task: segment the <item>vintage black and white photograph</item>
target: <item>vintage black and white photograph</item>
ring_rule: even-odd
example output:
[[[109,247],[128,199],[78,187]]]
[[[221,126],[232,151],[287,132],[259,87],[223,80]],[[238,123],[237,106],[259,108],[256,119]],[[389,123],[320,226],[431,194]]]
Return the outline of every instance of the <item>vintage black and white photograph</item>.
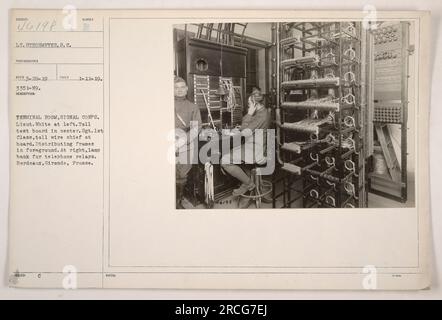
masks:
[[[176,186],[176,209],[291,208],[394,208],[415,206],[415,116],[418,108],[415,104],[415,89],[414,26],[412,21],[346,21],[251,23],[201,23],[174,25],[174,91]]]
[[[10,11],[8,41],[9,45],[7,90],[8,162],[8,213],[5,279],[12,288],[63,288],[73,293],[78,288],[142,289],[191,291],[205,296],[207,290],[247,292],[305,290],[348,290],[381,291],[423,290],[422,295],[437,281],[432,280],[433,244],[441,243],[431,232],[436,229],[438,215],[431,215],[439,161],[430,151],[442,138],[429,132],[439,129],[438,107],[430,109],[431,102],[437,101],[437,83],[441,83],[438,56],[434,56],[433,21],[429,11],[383,11],[369,5],[351,11],[276,9],[250,6],[247,10],[208,9],[166,10],[132,9],[15,9]],[[188,314],[183,304],[174,314]]]

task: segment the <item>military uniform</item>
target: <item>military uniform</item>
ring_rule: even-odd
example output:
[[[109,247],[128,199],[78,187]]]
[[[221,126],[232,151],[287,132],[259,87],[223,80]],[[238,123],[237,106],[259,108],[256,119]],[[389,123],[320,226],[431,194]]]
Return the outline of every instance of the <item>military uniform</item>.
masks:
[[[192,167],[192,157],[194,150],[193,148],[197,148],[198,137],[196,137],[196,141],[192,144],[190,140],[190,136],[191,122],[193,121],[197,122],[199,132],[201,125],[201,115],[197,106],[193,103],[186,99],[186,97],[175,97],[174,105],[175,111],[175,128],[183,130],[186,134],[186,143],[180,146],[177,151],[176,158],[176,167],[177,205],[182,200],[184,187],[186,183],[188,174]]]

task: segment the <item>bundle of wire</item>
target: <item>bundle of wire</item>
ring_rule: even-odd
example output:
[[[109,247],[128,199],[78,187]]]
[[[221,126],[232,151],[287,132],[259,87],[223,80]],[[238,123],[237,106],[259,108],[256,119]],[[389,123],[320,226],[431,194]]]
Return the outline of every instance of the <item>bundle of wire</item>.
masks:
[[[317,64],[319,61],[319,57],[316,55],[312,55],[314,56],[309,56],[293,58],[288,59],[281,61],[281,65],[283,66],[292,65],[314,64]]]
[[[297,122],[289,123],[283,123],[282,126],[285,129],[295,130],[297,131],[313,133],[318,134],[319,132],[319,126],[326,123],[331,123],[332,121],[333,120],[329,117],[325,117],[327,118],[319,119],[315,119],[309,118],[301,120]]]
[[[310,85],[314,86],[321,85],[339,85],[339,77],[328,77],[324,78],[310,79],[284,81],[280,84],[284,87],[287,87],[294,86],[294,87],[302,85]]]
[[[280,107],[287,108],[294,108],[315,109],[328,110],[339,111],[339,108],[340,104],[334,100],[332,99],[327,98],[324,98],[320,99],[309,99],[304,101],[294,102],[283,102]]]

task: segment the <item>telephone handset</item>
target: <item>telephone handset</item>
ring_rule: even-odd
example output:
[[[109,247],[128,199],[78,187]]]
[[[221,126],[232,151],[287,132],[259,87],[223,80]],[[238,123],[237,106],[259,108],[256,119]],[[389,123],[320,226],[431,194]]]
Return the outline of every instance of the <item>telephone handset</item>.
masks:
[[[254,114],[255,116],[256,110],[256,103],[255,98],[253,95],[248,98],[248,105],[249,109],[248,114],[253,116]],[[251,113],[250,114],[250,109],[253,108],[253,112]]]

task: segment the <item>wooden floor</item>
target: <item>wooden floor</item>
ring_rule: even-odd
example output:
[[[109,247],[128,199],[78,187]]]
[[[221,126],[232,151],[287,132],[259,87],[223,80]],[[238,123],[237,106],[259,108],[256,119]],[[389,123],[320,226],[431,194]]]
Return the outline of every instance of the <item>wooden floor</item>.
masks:
[[[407,191],[408,190],[407,202],[403,203],[398,201],[396,201],[377,195],[369,193],[368,198],[368,208],[398,208],[415,207],[415,186],[414,181],[408,181]]]

